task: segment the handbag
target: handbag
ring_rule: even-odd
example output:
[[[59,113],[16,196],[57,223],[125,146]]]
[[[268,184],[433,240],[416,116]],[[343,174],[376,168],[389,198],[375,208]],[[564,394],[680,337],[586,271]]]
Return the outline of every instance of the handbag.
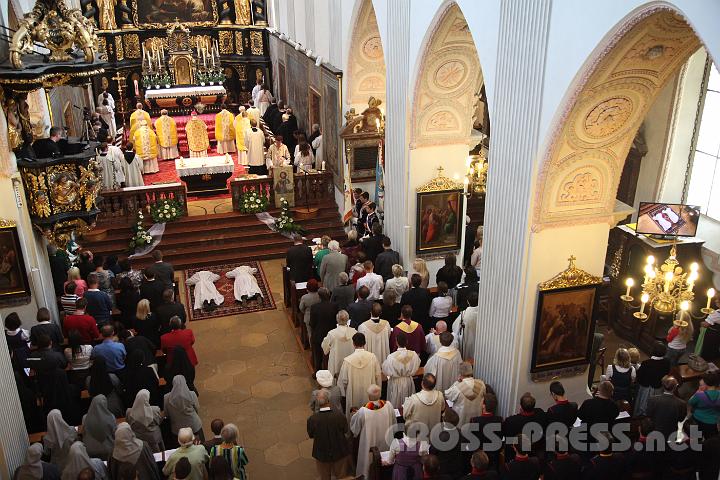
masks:
[[[708,362],[697,354],[696,353],[692,353],[688,355],[687,364],[689,368],[696,372],[704,372],[708,370]]]

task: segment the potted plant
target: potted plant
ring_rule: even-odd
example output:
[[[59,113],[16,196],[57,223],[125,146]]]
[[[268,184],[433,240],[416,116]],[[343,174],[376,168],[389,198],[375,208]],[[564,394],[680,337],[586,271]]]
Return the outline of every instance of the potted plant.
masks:
[[[183,216],[184,210],[180,202],[174,199],[162,199],[150,206],[150,212],[154,222],[161,223],[171,222]]]
[[[136,249],[139,248],[144,247],[152,243],[153,239],[151,235],[146,230],[143,225],[144,216],[143,216],[142,212],[138,212],[137,221],[132,228],[133,234],[128,245],[130,253],[135,253]]]
[[[258,213],[267,211],[269,203],[269,197],[261,194],[254,190],[246,192],[241,196],[240,201],[239,209],[241,213]]]

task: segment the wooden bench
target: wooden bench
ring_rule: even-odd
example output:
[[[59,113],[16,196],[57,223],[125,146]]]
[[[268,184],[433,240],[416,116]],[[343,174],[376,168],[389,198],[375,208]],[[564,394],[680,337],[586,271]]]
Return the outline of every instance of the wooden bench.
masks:
[[[90,399],[91,397],[87,389],[85,389],[81,391],[81,399]],[[166,380],[162,377],[160,377],[159,380],[159,386],[163,387],[167,385],[167,384]]]
[[[43,437],[47,434],[47,430],[43,432],[39,432],[33,433],[28,435],[29,441],[30,444],[35,443],[42,442]],[[121,417],[116,419],[116,425],[126,421],[125,417]],[[80,432],[81,426],[75,426],[75,429]]]

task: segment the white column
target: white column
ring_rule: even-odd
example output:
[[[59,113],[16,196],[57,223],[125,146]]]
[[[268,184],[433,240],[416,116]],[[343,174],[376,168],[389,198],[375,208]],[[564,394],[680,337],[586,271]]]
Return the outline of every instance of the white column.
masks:
[[[392,0],[387,11],[388,41],[384,46],[386,59],[386,94],[385,169],[384,233],[392,240],[394,249],[400,253],[401,260],[407,265],[410,250],[406,232],[404,228],[408,203],[408,195],[414,194],[408,191],[408,149],[407,128],[409,84],[409,71],[408,56],[410,37],[410,0]]]
[[[0,342],[0,392],[0,418],[4,419],[0,423],[0,478],[12,478],[15,469],[22,464],[28,444],[28,436],[23,417],[22,410],[13,374],[7,342]]]
[[[518,326],[526,303],[535,300],[524,295],[528,260],[527,252],[534,180],[533,167],[538,155],[538,133],[551,0],[502,0],[501,8],[496,79],[496,101],[492,119],[493,124],[489,163],[488,186],[485,209],[485,221],[479,319],[482,325],[477,334],[475,362],[477,373],[492,385],[499,397],[500,415],[505,416],[514,412],[520,375],[529,374],[519,370],[519,338],[522,333]]]

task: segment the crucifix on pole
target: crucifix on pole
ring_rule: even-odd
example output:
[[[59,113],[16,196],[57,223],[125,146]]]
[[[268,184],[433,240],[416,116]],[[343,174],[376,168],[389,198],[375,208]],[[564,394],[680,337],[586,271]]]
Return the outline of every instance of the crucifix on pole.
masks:
[[[124,84],[126,80],[118,71],[115,76],[111,79],[116,81],[118,85],[118,92],[119,112],[122,118],[123,132],[123,146],[126,142],[128,132],[126,122],[126,116],[124,96],[123,90],[125,86]]]

